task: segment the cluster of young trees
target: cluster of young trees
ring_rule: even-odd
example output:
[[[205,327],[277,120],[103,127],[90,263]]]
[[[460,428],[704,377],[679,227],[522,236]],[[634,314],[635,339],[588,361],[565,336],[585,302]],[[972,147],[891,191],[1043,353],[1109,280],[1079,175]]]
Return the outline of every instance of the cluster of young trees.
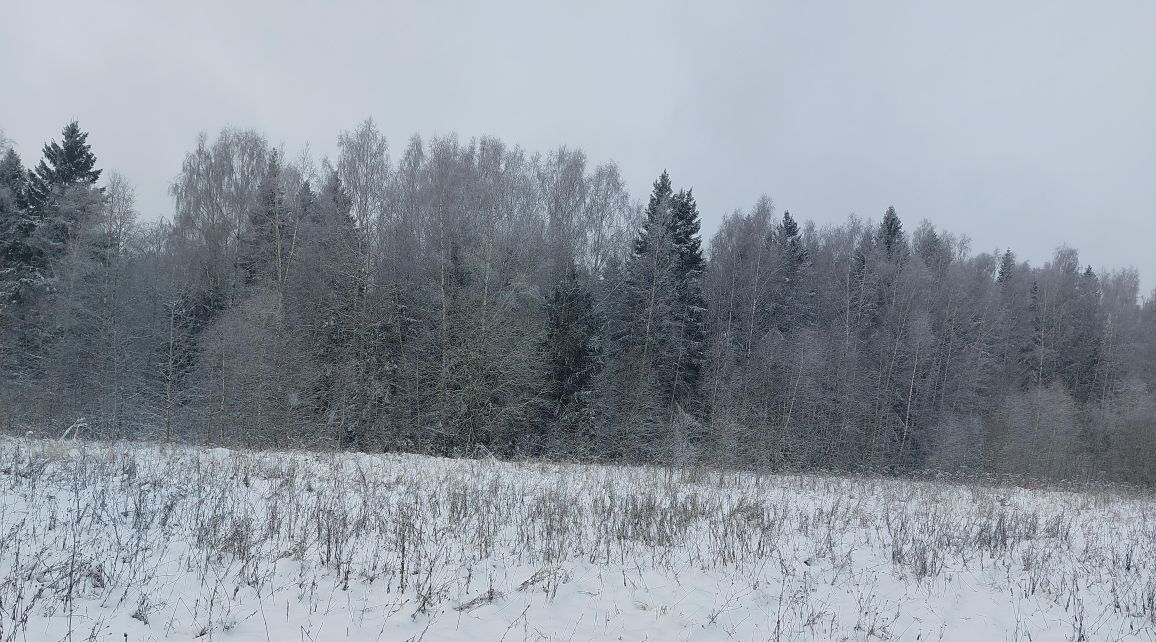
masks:
[[[195,440],[215,444],[302,446],[660,462],[705,460],[725,465],[906,471],[941,469],[1156,481],[1156,296],[1142,302],[1134,269],[1098,275],[1065,246],[1042,268],[1018,261],[1012,252],[971,254],[968,242],[924,222],[909,232],[892,208],[876,223],[855,218],[822,229],[777,212],[769,199],[726,217],[704,253],[695,198],[661,174],[645,207],[632,203],[614,164],[590,165],[582,152],[565,148],[539,156],[493,139],[413,138],[396,159],[372,120],[340,136],[336,160],[291,159],[256,132],[227,130],[213,140],[201,135],[172,185],[173,220],[138,222],[130,184],[118,174],[103,175],[81,129],[71,122],[30,171],[11,148],[0,151],[0,424],[16,430],[58,431],[80,420],[94,435]]]

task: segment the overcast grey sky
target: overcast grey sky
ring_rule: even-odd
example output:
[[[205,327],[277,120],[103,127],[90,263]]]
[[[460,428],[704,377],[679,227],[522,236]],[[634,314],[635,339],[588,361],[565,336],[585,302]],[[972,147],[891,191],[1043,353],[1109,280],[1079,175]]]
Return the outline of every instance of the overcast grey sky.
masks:
[[[762,192],[801,218],[834,224],[853,212],[876,218],[893,203],[910,230],[922,219],[972,237],[975,252],[1009,244],[1024,258],[1041,265],[1065,241],[1096,267],[1138,267],[1147,290],[1156,284],[1156,5],[1152,0],[895,2],[569,2],[443,1],[371,2],[61,2],[11,0],[0,18],[0,125],[29,164],[69,118],[79,118],[103,166],[125,173],[137,186],[141,210],[153,216],[172,212],[166,189],[200,130],[214,134],[224,126],[254,127],[291,151],[308,141],[318,155],[333,154],[336,135],[372,115],[399,151],[411,133],[491,134],[540,152],[564,144],[583,148],[592,161],[617,160],[636,198],[644,198],[654,177],[666,167],[678,186],[694,186],[708,235],[726,212],[751,205]]]

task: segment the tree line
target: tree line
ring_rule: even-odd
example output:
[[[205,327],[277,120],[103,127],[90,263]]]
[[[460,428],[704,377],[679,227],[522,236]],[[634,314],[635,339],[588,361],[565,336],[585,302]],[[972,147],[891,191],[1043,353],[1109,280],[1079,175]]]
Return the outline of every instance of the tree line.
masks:
[[[728,216],[704,248],[694,193],[660,174],[645,205],[632,200],[614,163],[591,164],[579,149],[533,154],[495,139],[412,138],[396,156],[371,119],[339,136],[336,160],[289,157],[256,131],[232,130],[198,138],[171,186],[172,220],[138,221],[132,185],[121,174],[103,173],[80,125],[71,122],[32,168],[0,141],[0,424],[8,430],[52,432],[77,423],[96,437],[174,439],[224,445],[335,448],[635,462],[706,462],[728,466],[909,472],[943,470],[1156,483],[1156,296],[1141,300],[1135,269],[1098,274],[1066,245],[1039,268],[1008,251],[972,253],[969,242],[925,221],[909,229],[891,207],[876,222],[852,216],[839,226],[801,223],[766,198]]]

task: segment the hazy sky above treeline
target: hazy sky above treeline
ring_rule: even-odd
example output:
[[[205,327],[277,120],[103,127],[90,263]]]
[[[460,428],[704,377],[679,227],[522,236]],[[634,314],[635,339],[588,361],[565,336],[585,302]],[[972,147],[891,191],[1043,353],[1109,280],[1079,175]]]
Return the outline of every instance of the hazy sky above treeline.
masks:
[[[877,219],[892,204],[911,230],[922,219],[972,239],[975,252],[1007,246],[1039,266],[1065,241],[1095,268],[1138,267],[1146,290],[1156,285],[1156,8],[1152,0],[970,2],[601,2],[548,3],[499,0],[368,2],[240,2],[205,0],[194,3],[118,2],[14,2],[5,7],[0,25],[0,125],[29,165],[69,119],[79,118],[103,166],[123,172],[135,183],[144,216],[169,215],[173,207],[166,191],[198,133],[228,126],[257,128],[292,154],[308,141],[316,156],[334,155],[336,135],[372,115],[389,137],[396,157],[411,134],[495,135],[535,152],[565,145],[584,148],[592,162],[615,159],[639,200],[664,167],[678,186],[694,186],[708,237],[726,212],[750,207],[763,192],[801,219],[837,224],[853,213]]]

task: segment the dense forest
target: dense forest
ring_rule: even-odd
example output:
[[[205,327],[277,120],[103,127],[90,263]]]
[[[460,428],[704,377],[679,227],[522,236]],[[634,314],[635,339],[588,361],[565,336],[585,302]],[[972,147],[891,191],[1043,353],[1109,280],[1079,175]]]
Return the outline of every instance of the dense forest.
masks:
[[[617,461],[904,473],[929,470],[1155,483],[1156,475],[1156,296],[1142,296],[1135,270],[1097,273],[1066,245],[1041,267],[1020,261],[1012,250],[974,253],[966,238],[890,210],[830,227],[799,221],[766,198],[727,216],[706,244],[693,192],[662,172],[644,204],[631,199],[614,164],[593,165],[574,148],[536,155],[494,139],[416,138],[394,151],[371,121],[340,135],[335,160],[292,157],[254,131],[229,130],[196,140],[170,187],[175,209],[172,220],[138,221],[131,184],[103,168],[75,121],[30,164],[0,142],[0,428],[59,436],[67,427],[93,437],[167,439],[222,445],[330,448]]]

